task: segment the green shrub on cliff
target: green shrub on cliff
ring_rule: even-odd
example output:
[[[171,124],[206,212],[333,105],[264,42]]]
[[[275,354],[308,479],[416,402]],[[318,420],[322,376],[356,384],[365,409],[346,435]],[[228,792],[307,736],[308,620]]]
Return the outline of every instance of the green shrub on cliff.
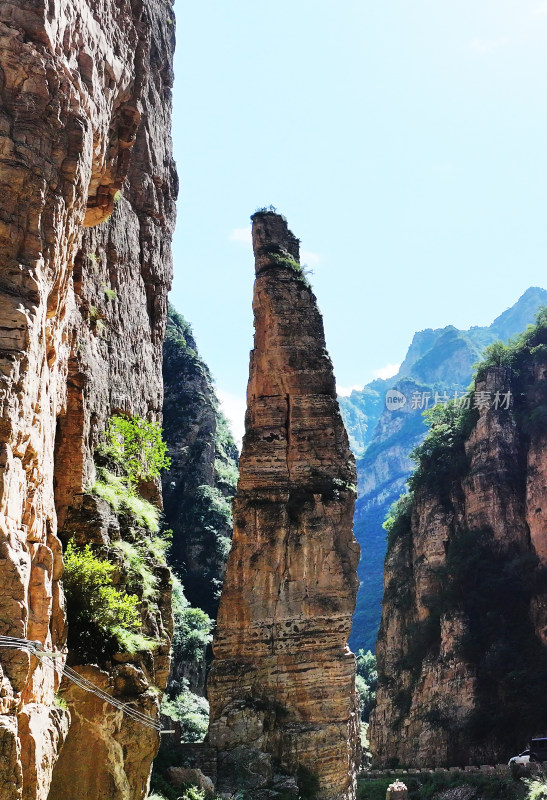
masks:
[[[79,549],[72,540],[69,541],[64,554],[65,570],[63,576],[63,583],[66,594],[69,626],[73,626],[78,631],[81,647],[92,652],[97,649],[99,642],[103,647],[106,640],[114,640],[117,646],[130,652],[150,648],[150,641],[141,635],[140,601],[138,597],[114,586],[116,566],[110,562],[99,558],[94,554],[89,544]]]
[[[217,484],[235,491],[239,475],[238,467],[231,463],[227,463],[219,459],[215,459],[214,467],[215,469],[215,476]]]
[[[158,594],[158,580],[151,569],[149,563],[148,550],[147,546],[148,542],[141,540],[137,545],[126,541],[120,541],[115,543],[115,548],[122,553],[129,572],[127,583],[128,588],[136,591],[146,600],[157,600]]]
[[[135,484],[141,481],[148,481],[159,477],[161,470],[169,467],[170,460],[167,454],[167,446],[162,438],[162,430],[160,424],[156,422],[150,422],[138,416],[130,417],[119,415],[113,415],[109,420],[104,435],[104,441],[98,449],[102,456],[120,466],[129,482]]]
[[[411,518],[414,496],[412,492],[408,492],[404,494],[390,507],[387,517],[382,527],[386,530],[387,535],[388,551],[399,537],[403,537],[409,539],[411,535]]]
[[[310,274],[310,270],[304,268],[298,261],[288,254],[271,253],[270,257],[275,265],[291,270],[299,281],[309,288],[311,288],[307,275]]]
[[[128,484],[125,478],[116,475],[104,468],[99,468],[97,472],[97,479],[90,489],[91,493],[107,501],[116,513],[124,513],[130,516],[138,526],[145,528],[154,533],[159,531],[159,510],[155,506],[138,495],[132,484]]]
[[[544,306],[537,311],[535,324],[529,326],[520,334],[505,344],[500,341],[494,343],[486,348],[484,357],[476,366],[476,372],[475,381],[483,378],[488,368],[494,366],[500,366],[510,368],[515,378],[519,378],[524,367],[533,363],[536,358],[545,357],[547,350],[547,307]]]
[[[217,424],[215,434],[215,450],[218,458],[225,462],[227,461],[231,463],[237,472],[237,468],[238,452],[230,429],[228,420],[222,412],[217,411]]]
[[[150,481],[159,477],[161,470],[169,467],[170,461],[159,423],[149,422],[138,416],[132,418],[120,415],[113,415],[108,421],[102,443],[96,448],[95,455],[98,464],[97,479],[91,488],[91,492],[107,501],[117,513],[129,515],[137,525],[155,533],[159,531],[159,512],[156,506],[138,495],[138,484],[142,481]]]
[[[443,405],[438,405],[423,414],[429,431],[424,440],[410,455],[417,465],[408,482],[411,491],[423,486],[429,489],[438,490],[446,496],[452,480],[463,474],[467,465],[464,443],[469,436],[478,418],[478,411],[474,408],[466,408],[457,402],[452,401]],[[475,383],[483,379],[488,369],[492,367],[506,367],[511,369],[513,378],[513,396],[519,402],[521,393],[522,383],[531,364],[539,358],[545,359],[547,355],[547,307],[543,307],[536,315],[536,323],[506,344],[500,341],[495,342],[486,348],[484,357],[475,367]],[[521,410],[524,429],[535,432],[547,430],[547,409],[538,405],[529,411]]]
[[[444,496],[449,490],[451,482],[463,473],[468,465],[464,444],[477,420],[478,414],[477,409],[466,409],[452,401],[444,405],[438,405],[423,414],[429,430],[423,442],[411,452],[411,458],[418,464],[408,482],[411,491],[415,491],[422,487],[438,490]]]

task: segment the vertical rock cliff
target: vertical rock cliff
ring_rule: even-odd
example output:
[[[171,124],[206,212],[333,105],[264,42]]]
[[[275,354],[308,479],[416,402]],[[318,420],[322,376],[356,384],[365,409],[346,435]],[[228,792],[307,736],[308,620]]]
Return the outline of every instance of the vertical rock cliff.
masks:
[[[165,439],[168,445],[172,464],[162,477],[165,523],[174,533],[169,559],[183,583],[185,594],[191,604],[201,608],[215,619],[232,533],[232,515],[231,502],[236,490],[238,453],[226,420],[220,411],[210,371],[200,356],[189,324],[174,309],[170,307],[164,347],[163,366],[165,394],[163,418]]]
[[[423,441],[427,431],[422,415],[424,408],[434,406],[435,396],[452,398],[465,393],[472,379],[474,365],[482,356],[485,347],[500,339],[505,340],[517,335],[533,322],[538,309],[547,303],[547,291],[537,287],[529,287],[515,304],[501,314],[488,326],[473,326],[467,330],[460,330],[451,325],[441,329],[428,329],[416,333],[397,374],[386,380],[376,379],[359,391],[353,391],[350,397],[339,398],[342,413],[356,458],[358,489],[353,530],[365,556],[359,566],[360,584],[349,645],[356,651],[361,648],[374,650],[380,621],[383,577],[383,564],[386,552],[385,532],[382,526],[391,505],[401,495],[414,466],[409,453]],[[395,390],[405,397],[402,405],[394,407],[386,402],[389,390]]]
[[[63,562],[59,535],[108,548],[123,526],[109,505],[86,492],[96,476],[93,454],[107,419],[114,410],[158,419],[162,407],[161,350],[171,266],[169,243],[173,224],[176,181],[170,146],[170,89],[172,81],[173,19],[170,4],[161,0],[70,0],[17,0],[0,6],[0,134],[1,138],[0,191],[0,399],[2,403],[0,473],[0,634],[38,640],[49,650],[65,650],[66,630],[62,580]],[[6,800],[72,798],[143,798],[158,736],[125,721],[119,713],[69,691],[70,714],[53,699],[60,680],[23,651],[1,651],[0,792]],[[152,713],[157,702],[149,685],[166,683],[170,621],[168,576],[157,562],[161,596],[155,608],[142,611],[144,631],[160,644],[154,651],[122,663],[90,657],[85,664],[78,649],[68,656],[92,680]],[[150,486],[150,495],[159,503],[159,490]],[[57,759],[64,739],[63,758]]]
[[[255,338],[251,355],[246,430],[240,462],[240,476],[234,506],[234,536],[221,600],[214,646],[214,660],[208,684],[211,715],[208,742],[218,753],[218,790],[222,792],[240,786],[253,790],[253,798],[273,796],[261,789],[295,791],[297,782],[305,797],[353,800],[358,743],[358,717],[355,692],[355,660],[347,645],[357,587],[358,546],[351,531],[355,492],[355,468],[336,399],[332,366],[326,351],[322,321],[315,299],[299,264],[299,244],[282,217],[266,211],[253,215],[253,244],[256,262],[256,278],[254,294]]]
[[[424,766],[473,764],[506,759],[524,747],[532,736],[545,734],[546,705],[544,687],[547,676],[547,651],[545,635],[546,560],[544,519],[547,496],[545,481],[547,322],[543,311],[536,326],[528,329],[514,347],[496,346],[478,373],[471,408],[439,410],[421,450],[417,468],[410,482],[411,493],[400,501],[389,522],[388,549],[385,566],[383,613],[377,648],[379,679],[377,705],[371,719],[371,746],[377,763]]]

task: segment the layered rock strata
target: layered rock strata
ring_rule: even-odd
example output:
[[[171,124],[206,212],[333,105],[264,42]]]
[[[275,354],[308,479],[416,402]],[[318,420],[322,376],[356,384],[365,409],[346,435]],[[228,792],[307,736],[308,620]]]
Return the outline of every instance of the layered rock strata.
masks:
[[[359,724],[355,690],[355,660],[347,645],[358,582],[356,570],[360,551],[351,531],[356,479],[353,459],[337,404],[332,366],[326,351],[322,321],[315,298],[299,265],[299,244],[282,217],[268,212],[253,215],[253,244],[257,268],[254,293],[255,339],[251,356],[245,434],[240,462],[240,476],[234,506],[234,534],[221,601],[214,644],[214,659],[208,685],[211,714],[208,742],[218,753],[218,790],[225,793],[239,786],[252,789],[254,798],[275,796],[275,790],[296,791],[297,783],[303,795],[331,800],[354,799]]]
[[[170,5],[164,1],[10,0],[0,5],[0,186],[0,398],[2,405],[0,421],[0,633],[41,641],[47,649],[64,649],[66,634],[62,580],[63,561],[58,532],[81,506],[85,491],[94,478],[93,450],[109,415],[114,409],[154,417],[162,411],[161,348],[171,267],[169,251],[176,183],[170,148],[170,88],[172,80],[173,19]],[[74,778],[74,761],[56,762],[67,732],[70,714],[53,701],[60,680],[22,651],[0,652],[1,701],[0,706],[0,794],[7,800],[83,797]],[[143,732],[132,733],[133,752],[128,755],[124,727],[96,707],[89,725],[73,725],[67,739],[76,737],[80,774],[85,763],[96,779],[86,787],[85,797],[140,798],[144,795],[150,763],[157,741],[149,746],[132,788],[132,763]],[[164,646],[157,665],[149,664],[148,676],[160,685],[167,675],[168,630],[162,631]],[[93,726],[114,742],[107,754],[93,746]],[[62,791],[49,793],[55,762]],[[101,528],[101,513],[88,507],[89,521]],[[115,692],[115,677],[104,678]]]
[[[380,765],[451,766],[504,761],[525,747],[532,736],[544,734],[546,705],[541,687],[547,677],[547,652],[545,634],[546,560],[544,510],[547,500],[545,485],[546,329],[540,325],[514,372],[504,367],[489,367],[477,383],[475,394],[479,407],[472,411],[470,431],[456,431],[449,445],[435,451],[435,466],[420,464],[421,477],[390,535],[385,566],[383,613],[377,648],[379,679],[377,705],[371,717],[370,738],[375,761]],[[501,398],[512,394],[511,408],[491,403],[497,392]]]

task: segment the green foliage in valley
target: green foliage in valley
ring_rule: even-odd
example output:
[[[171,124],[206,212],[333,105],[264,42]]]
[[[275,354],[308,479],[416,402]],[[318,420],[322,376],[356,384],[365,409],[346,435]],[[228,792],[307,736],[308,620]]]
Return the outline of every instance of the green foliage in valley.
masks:
[[[375,702],[378,677],[376,666],[376,658],[370,650],[366,652],[362,649],[357,652],[356,660],[357,666],[356,687],[360,699],[361,709],[361,720],[368,722],[372,708]]]
[[[190,691],[188,681],[184,680],[179,692],[171,698],[169,694],[164,697],[161,708],[162,712],[174,720],[180,722],[182,741],[187,742],[202,742],[207,732],[209,717],[209,704],[206,698],[197,695]]]
[[[172,642],[172,656],[174,663],[191,662],[199,663],[204,661],[207,647],[212,641],[213,620],[201,609],[191,607],[184,594],[182,585],[177,577],[173,575],[173,602],[174,628]],[[163,713],[180,722],[182,733],[182,741],[189,742],[202,741],[207,730],[209,709],[206,699],[191,692],[187,678],[180,681],[170,680],[162,706]]]
[[[207,645],[211,643],[214,621],[200,608],[191,607],[184,594],[182,583],[174,576],[173,583],[173,597],[174,629],[172,641],[173,657],[178,661],[192,661],[199,662],[204,660]]]

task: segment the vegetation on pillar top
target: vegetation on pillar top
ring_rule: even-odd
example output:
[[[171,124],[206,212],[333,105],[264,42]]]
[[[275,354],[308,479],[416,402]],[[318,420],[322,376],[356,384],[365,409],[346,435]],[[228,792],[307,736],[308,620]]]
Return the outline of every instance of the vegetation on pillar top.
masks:
[[[289,230],[286,218],[276,213],[273,206],[268,209],[261,209],[251,217],[253,225],[252,231],[253,247],[257,261],[257,268],[261,256],[266,254],[269,247],[277,247],[284,251],[289,257],[299,263],[299,250],[300,240]]]
[[[287,220],[285,216],[277,212],[276,206],[271,205],[266,207],[257,208],[255,212],[251,216],[251,220],[253,221],[257,218],[263,216],[277,216],[287,224]]]

